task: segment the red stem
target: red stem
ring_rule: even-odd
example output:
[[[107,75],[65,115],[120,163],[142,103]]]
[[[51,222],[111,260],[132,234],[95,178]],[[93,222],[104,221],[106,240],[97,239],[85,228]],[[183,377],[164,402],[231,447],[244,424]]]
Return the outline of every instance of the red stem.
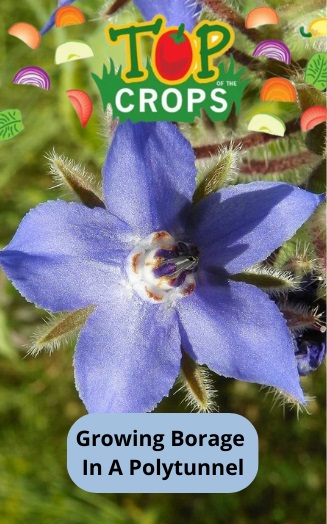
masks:
[[[223,2],[220,0],[202,0],[202,3],[206,5],[220,18],[222,18],[228,22],[232,27],[237,29],[244,34],[251,40],[256,43],[260,42],[261,38],[257,31],[253,29],[245,29],[245,22],[244,18],[234,11]]]
[[[114,14],[115,13],[126,4],[127,4],[129,0],[117,0],[112,4],[111,8],[110,6],[106,12],[105,10],[104,16],[109,16]]]
[[[296,155],[291,155],[267,161],[253,161],[248,165],[243,164],[240,170],[242,174],[250,175],[255,174],[255,175],[259,174],[264,175],[268,173],[277,173],[282,172],[302,166],[307,164],[311,164],[317,159],[316,155],[308,151],[305,151]]]
[[[251,133],[246,136],[232,140],[235,146],[242,145],[246,149],[263,145],[279,138],[279,137],[263,133]],[[197,147],[193,148],[197,159],[209,157],[217,153],[218,148],[224,146],[229,146],[231,140],[227,140],[218,144],[212,144],[204,146]],[[298,119],[290,121],[286,125],[285,136],[300,131],[300,125]]]

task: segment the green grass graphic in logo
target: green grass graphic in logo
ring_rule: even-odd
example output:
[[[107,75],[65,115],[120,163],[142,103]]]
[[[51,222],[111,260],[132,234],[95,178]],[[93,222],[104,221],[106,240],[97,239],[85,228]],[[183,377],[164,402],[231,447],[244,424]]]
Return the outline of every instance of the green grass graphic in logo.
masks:
[[[231,55],[229,67],[225,70],[223,62],[218,65],[219,77],[212,82],[199,83],[192,76],[182,84],[170,85],[160,82],[153,72],[150,63],[147,64],[148,78],[141,82],[126,83],[121,77],[121,66],[117,71],[111,59],[109,69],[104,65],[102,78],[94,74],[92,76],[100,92],[105,109],[109,103],[113,110],[113,117],[119,117],[121,123],[128,119],[133,122],[170,121],[193,122],[195,117],[200,117],[201,109],[204,109],[212,121],[224,121],[228,118],[234,103],[236,114],[238,114],[244,90],[249,81],[248,79],[240,80],[244,69],[234,73],[234,60]]]

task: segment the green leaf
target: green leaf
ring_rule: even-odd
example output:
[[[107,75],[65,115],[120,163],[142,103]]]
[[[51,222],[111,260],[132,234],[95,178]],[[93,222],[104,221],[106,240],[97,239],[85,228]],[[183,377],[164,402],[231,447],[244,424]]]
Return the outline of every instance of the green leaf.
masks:
[[[35,356],[39,354],[43,350],[50,352],[59,348],[70,340],[84,325],[89,316],[95,308],[92,306],[87,308],[82,309],[71,312],[58,315],[52,315],[48,320],[45,326],[41,327],[34,336],[29,353]]]
[[[48,155],[50,169],[50,173],[57,184],[57,186],[64,186],[70,190],[73,195],[78,197],[83,204],[90,208],[98,207],[105,208],[105,205],[102,199],[101,190],[95,176],[87,172],[85,168],[71,160],[63,156],[58,156],[53,150],[53,153]]]
[[[193,196],[193,204],[196,204],[211,194],[218,191],[232,180],[237,172],[241,156],[239,147],[235,147],[234,149],[232,145],[229,148],[223,147],[219,150],[217,155],[213,157],[208,161],[205,161],[200,168],[196,178],[197,186]]]
[[[9,109],[0,112],[0,142],[3,141],[9,140],[13,138],[19,134],[24,130],[24,126],[22,122],[22,116],[20,111],[16,109]]]
[[[305,81],[313,85],[317,89],[321,91],[326,89],[327,83],[327,56],[325,52],[319,52],[314,54],[308,62],[306,69],[305,76]]]
[[[186,395],[185,402],[186,400],[187,405],[191,407],[192,411],[203,412],[207,412],[220,411],[215,404],[216,392],[208,371],[205,367],[199,365],[182,350],[181,372],[180,377],[182,383],[181,390],[183,390]]]
[[[271,267],[261,266],[263,267],[254,267],[241,273],[236,274],[229,277],[231,280],[239,282],[244,282],[258,287],[269,292],[276,293],[282,293],[285,291],[297,289],[297,284],[294,278],[290,272],[284,272]]]

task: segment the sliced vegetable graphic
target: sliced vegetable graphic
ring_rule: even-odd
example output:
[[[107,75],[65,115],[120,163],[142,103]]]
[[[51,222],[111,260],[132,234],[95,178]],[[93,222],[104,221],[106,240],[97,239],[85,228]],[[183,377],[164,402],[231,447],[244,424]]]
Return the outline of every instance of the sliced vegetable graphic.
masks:
[[[168,31],[160,36],[153,52],[155,59],[155,64],[158,72],[162,79],[172,82],[183,79],[190,70],[194,61],[192,45],[188,36],[184,31],[185,25],[181,24],[179,28]]]
[[[93,105],[91,100],[88,94],[81,90],[68,90],[67,93],[68,97],[72,104],[80,120],[83,129],[87,124],[91,116],[93,109]]]
[[[0,112],[0,142],[3,141],[9,140],[15,137],[19,134],[24,130],[24,126],[22,122],[22,117],[21,112],[17,109],[8,109]]]
[[[267,7],[260,7],[252,10],[247,16],[245,22],[245,27],[250,29],[251,28],[255,28],[263,25],[274,24],[278,24],[279,20],[277,12],[273,8]]]
[[[308,131],[312,129],[316,126],[326,121],[327,121],[327,108],[322,106],[313,106],[305,111],[302,115],[300,122],[302,131],[304,132]]]
[[[327,83],[327,56],[325,52],[318,52],[313,55],[308,62],[305,73],[305,81],[313,85],[316,89],[321,90],[326,89]]]
[[[296,91],[293,85],[290,81],[283,78],[275,77],[267,80],[264,84],[261,90],[260,97],[261,101],[271,101],[292,102],[296,102],[297,98]]]
[[[282,42],[278,40],[265,40],[257,45],[253,53],[253,56],[263,56],[277,60],[278,60],[287,64],[290,64],[291,60],[291,56],[289,48]]]
[[[33,49],[36,49],[39,45],[41,41],[41,36],[39,32],[33,25],[23,22],[19,22],[10,27],[8,34],[17,38],[24,42],[28,46]]]
[[[94,56],[93,52],[90,46],[80,41],[69,41],[59,46],[56,51],[55,58],[55,62],[57,65],[63,63],[81,59],[89,58]]]
[[[308,32],[311,32],[313,38],[314,37],[320,37],[327,36],[327,18],[318,18],[320,19],[316,19],[310,23],[308,28]]]
[[[39,67],[35,66],[28,66],[19,70],[16,74],[13,80],[14,84],[26,85],[30,85],[41,88],[46,90],[50,90],[50,79],[46,71]]]
[[[261,132],[277,136],[284,136],[284,134],[286,129],[285,125],[283,121],[277,117],[267,114],[262,113],[254,116],[251,120],[248,125],[248,130],[251,131]]]
[[[307,38],[316,37],[322,37],[327,36],[327,18],[321,18],[313,20],[309,25],[308,30],[307,32],[304,26],[300,27],[300,32],[302,36]]]
[[[65,6],[60,8],[56,11],[55,22],[56,27],[61,27],[65,26],[82,24],[85,22],[85,18],[81,10],[73,6]]]

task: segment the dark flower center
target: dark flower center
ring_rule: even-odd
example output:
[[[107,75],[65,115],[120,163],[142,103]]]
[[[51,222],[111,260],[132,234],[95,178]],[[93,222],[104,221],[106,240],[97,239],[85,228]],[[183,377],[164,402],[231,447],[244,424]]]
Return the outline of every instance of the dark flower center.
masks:
[[[127,260],[126,271],[133,289],[137,292],[142,299],[156,303],[165,302],[173,302],[178,299],[188,295],[194,291],[195,287],[195,282],[194,275],[197,270],[199,261],[199,252],[196,246],[182,241],[176,241],[168,232],[162,231],[161,232],[153,233],[141,241],[130,254]]]

